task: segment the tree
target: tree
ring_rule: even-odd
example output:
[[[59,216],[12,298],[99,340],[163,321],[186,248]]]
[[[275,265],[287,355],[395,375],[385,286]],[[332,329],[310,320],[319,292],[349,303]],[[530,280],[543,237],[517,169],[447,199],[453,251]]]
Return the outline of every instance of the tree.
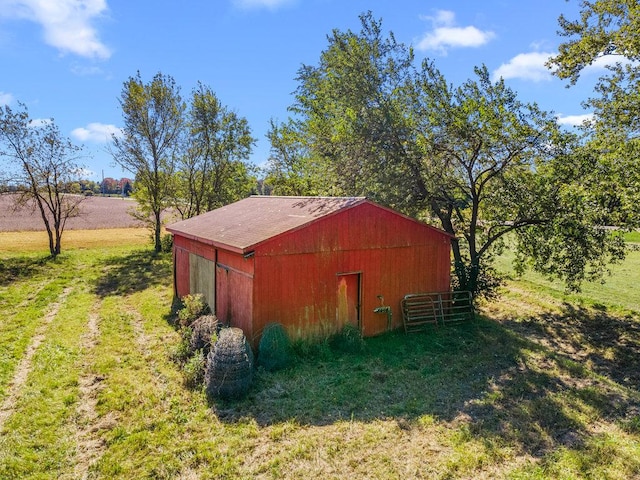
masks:
[[[300,125],[290,119],[287,124],[279,124],[273,120],[267,135],[271,145],[271,153],[268,162],[264,184],[270,193],[276,195],[300,196],[309,195],[313,196],[339,194],[339,190],[333,191],[331,186],[337,184],[337,180],[329,162],[324,161],[321,157],[310,158],[311,150],[305,143],[304,135],[300,135]]]
[[[15,112],[8,106],[0,107],[0,156],[9,160],[9,174],[15,184],[25,186],[18,198],[18,203],[25,204],[32,202],[39,212],[48,235],[50,255],[54,257],[61,253],[61,240],[68,219],[77,216],[80,212],[80,203],[84,200],[84,196],[68,193],[69,185],[74,184],[81,169],[78,162],[83,156],[82,149],[63,137],[53,120],[36,122],[30,119],[26,107],[21,104],[21,110]]]
[[[119,182],[115,179],[110,177],[105,177],[101,183],[101,192],[104,194],[112,194],[120,192]]]
[[[591,135],[589,146],[600,159],[600,169],[606,169],[611,188],[603,194],[602,201],[608,202],[622,214],[617,215],[612,211],[612,219],[617,226],[637,227],[640,221],[637,205],[640,200],[640,118],[637,114],[640,108],[640,70],[637,63],[640,58],[640,37],[636,34],[640,29],[640,4],[634,0],[598,0],[591,2],[581,2],[580,19],[572,21],[563,16],[559,17],[560,35],[568,39],[559,46],[559,53],[548,62],[558,77],[569,80],[571,86],[577,82],[585,68],[606,57],[617,62],[608,64],[607,71],[599,80],[595,90],[596,96],[585,101],[585,107],[594,109],[594,119],[588,127]]]
[[[534,268],[563,277],[571,288],[576,288],[587,273],[602,274],[606,260],[620,256],[619,244],[594,222],[598,212],[591,208],[579,182],[587,179],[590,156],[576,157],[577,138],[560,130],[554,116],[530,104],[524,104],[502,81],[492,82],[486,67],[475,68],[476,77],[455,89],[428,60],[418,69],[414,68],[412,50],[382,34],[381,24],[368,13],[361,16],[362,29],[359,33],[334,31],[317,67],[303,66],[299,72],[295,103],[291,109],[297,118],[271,131],[272,147],[286,166],[278,171],[308,175],[308,182],[298,181],[295,185],[316,184],[319,179],[314,165],[322,165],[337,192],[347,195],[363,195],[438,225],[456,238],[452,241],[457,287],[477,293],[491,291],[491,259],[509,233],[516,235],[521,263],[530,258]]]
[[[223,105],[212,90],[200,82],[193,92],[187,118],[188,140],[188,147],[179,162],[179,171],[177,175],[176,207],[183,218],[189,218],[244,198],[252,189],[255,182],[248,160],[255,142],[247,121]]]
[[[325,184],[325,190],[351,192],[374,197],[386,204],[394,206],[406,205],[405,193],[400,190],[405,173],[403,162],[408,146],[415,143],[416,132],[411,127],[411,118],[406,109],[405,88],[413,72],[413,51],[397,42],[392,33],[385,39],[382,33],[381,22],[374,19],[372,12],[360,16],[362,29],[359,34],[334,30],[328,38],[329,47],[321,53],[318,66],[305,65],[299,70],[297,79],[299,83],[291,110],[299,119],[281,130],[281,142],[276,142],[272,134],[272,144],[282,152],[288,136],[293,139],[292,126],[298,131],[298,143],[307,159],[304,169],[298,160],[297,170],[324,177],[331,185]]]
[[[126,178],[122,178],[120,181],[122,186],[122,195],[127,197],[131,195],[132,191],[133,191],[132,182],[130,179]]]
[[[156,253],[162,251],[161,235],[162,214],[172,203],[174,196],[174,177],[177,159],[181,154],[185,105],[180,95],[180,90],[173,78],[160,73],[156,74],[150,82],[145,84],[139,73],[134,77],[130,77],[124,84],[120,99],[120,103],[123,113],[124,125],[122,137],[113,136],[112,156],[117,164],[135,175],[136,196],[141,209],[141,218],[148,222],[153,231],[154,246]]]

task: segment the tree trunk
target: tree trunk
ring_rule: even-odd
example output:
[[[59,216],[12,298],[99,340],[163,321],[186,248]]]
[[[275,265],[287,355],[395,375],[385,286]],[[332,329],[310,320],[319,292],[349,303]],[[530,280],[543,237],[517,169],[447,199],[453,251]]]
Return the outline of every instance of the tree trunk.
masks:
[[[52,257],[56,257],[59,252],[56,251],[54,237],[53,233],[50,227],[47,224],[47,233],[48,237],[50,254]]]
[[[162,250],[161,233],[161,213],[159,210],[154,212],[155,218],[154,230],[155,252],[159,254]]]
[[[62,233],[58,227],[56,227],[55,236],[55,247],[54,245],[55,252],[54,256],[57,256],[61,251],[61,241]]]

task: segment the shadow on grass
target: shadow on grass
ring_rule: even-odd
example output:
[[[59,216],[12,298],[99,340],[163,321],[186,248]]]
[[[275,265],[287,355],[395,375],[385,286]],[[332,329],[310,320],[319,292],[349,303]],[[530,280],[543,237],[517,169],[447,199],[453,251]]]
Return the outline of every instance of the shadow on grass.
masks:
[[[591,370],[612,380],[619,384],[640,392],[640,320],[630,315],[622,316],[607,313],[607,308],[602,305],[596,305],[593,310],[564,303],[562,307],[562,312],[558,315],[545,314],[518,322],[504,322],[505,326],[528,335],[548,346],[551,350],[574,360],[586,366]]]
[[[0,261],[0,286],[6,286],[16,281],[19,281],[33,276],[42,271],[54,259],[50,256],[42,257],[15,257],[5,258]]]
[[[140,250],[123,255],[119,255],[107,258],[103,263],[103,271],[96,282],[94,292],[101,297],[112,295],[124,295],[139,292],[154,286],[166,283],[168,277],[172,275],[171,254],[156,254],[148,250]]]
[[[379,419],[395,419],[402,429],[432,421],[443,422],[471,437],[511,447],[540,458],[560,446],[579,449],[589,435],[588,422],[594,415],[614,421],[623,418],[637,406],[637,396],[627,396],[625,388],[613,388],[595,379],[588,370],[577,363],[557,356],[553,351],[491,320],[480,319],[473,323],[435,328],[423,334],[407,335],[394,333],[367,340],[365,353],[343,354],[331,351],[312,359],[307,359],[282,372],[270,373],[259,371],[254,385],[246,399],[234,402],[211,402],[221,421],[232,422],[248,417],[265,426],[288,421],[319,426],[350,420],[369,422]]]

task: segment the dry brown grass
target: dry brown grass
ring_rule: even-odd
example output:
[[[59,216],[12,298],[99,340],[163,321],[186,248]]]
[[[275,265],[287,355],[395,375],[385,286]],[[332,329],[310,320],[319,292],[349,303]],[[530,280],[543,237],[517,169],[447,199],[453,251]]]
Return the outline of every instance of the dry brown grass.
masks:
[[[119,246],[125,243],[129,245],[150,245],[150,234],[148,230],[143,228],[110,228],[108,229],[80,230],[73,230],[65,231],[62,238],[62,250],[73,249],[107,248]],[[48,252],[48,238],[46,232],[42,231],[18,232],[0,232],[0,254],[11,253]]]

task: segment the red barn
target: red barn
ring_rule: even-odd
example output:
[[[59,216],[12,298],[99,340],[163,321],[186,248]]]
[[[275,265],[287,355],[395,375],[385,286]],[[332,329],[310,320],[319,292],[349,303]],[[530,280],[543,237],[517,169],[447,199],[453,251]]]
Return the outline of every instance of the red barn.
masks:
[[[202,293],[220,321],[243,329],[247,338],[257,342],[264,327],[273,322],[284,324],[292,338],[336,332],[347,322],[357,326],[366,337],[401,326],[400,301],[407,293],[445,291],[450,289],[450,235],[442,231],[361,197],[297,197],[254,196],[166,227],[174,236],[174,275],[175,293],[181,297],[189,293]],[[373,310],[383,305],[392,307],[394,325],[388,326],[388,315]]]

